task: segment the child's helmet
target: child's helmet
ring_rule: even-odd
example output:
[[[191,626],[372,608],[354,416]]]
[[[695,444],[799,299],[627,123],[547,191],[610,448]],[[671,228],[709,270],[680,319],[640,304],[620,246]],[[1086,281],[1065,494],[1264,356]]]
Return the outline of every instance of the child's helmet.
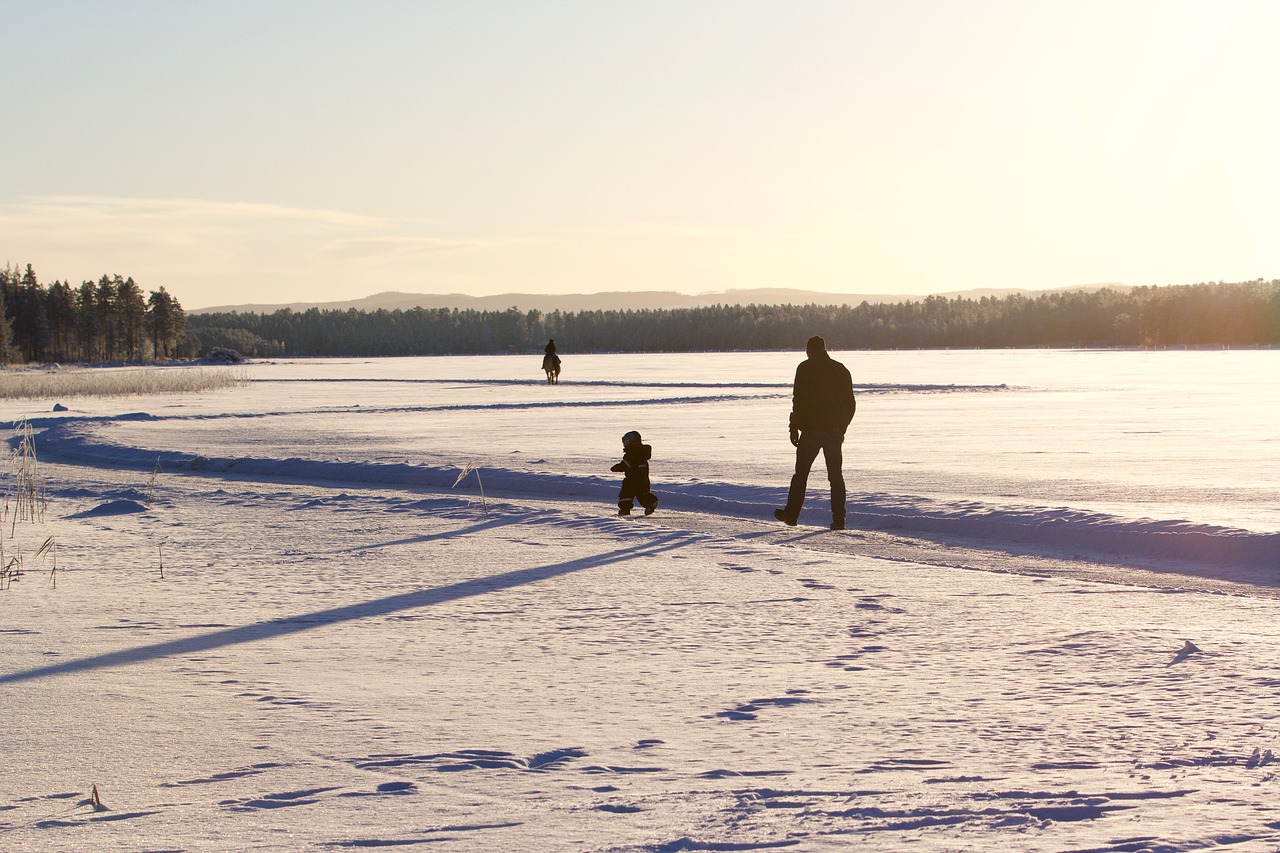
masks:
[[[621,441],[625,444],[641,441],[641,436],[639,432],[633,430],[624,434]]]

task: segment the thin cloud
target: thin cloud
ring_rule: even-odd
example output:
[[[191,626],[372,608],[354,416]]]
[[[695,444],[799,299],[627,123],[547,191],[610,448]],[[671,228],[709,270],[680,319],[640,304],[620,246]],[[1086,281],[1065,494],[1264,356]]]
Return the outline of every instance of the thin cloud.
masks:
[[[0,207],[0,231],[9,249],[23,255],[141,255],[155,258],[182,251],[202,263],[222,261],[233,264],[238,255],[267,247],[282,260],[292,264],[305,264],[310,259],[326,262],[402,257],[466,248],[473,243],[404,233],[429,227],[428,222],[382,218],[336,210],[299,208],[273,204],[174,198],[170,199],[78,196],[46,196]]]
[[[293,208],[280,205],[188,199],[162,199],[73,196],[38,197],[0,208],[0,231],[11,251],[34,255],[56,255],[101,253],[107,250],[110,255],[185,251],[208,260],[221,256],[230,257],[242,248],[269,240],[282,241],[282,245],[333,240],[334,233],[371,233],[388,226],[382,219],[339,211]]]
[[[466,250],[477,246],[476,242],[446,240],[437,238],[384,236],[380,237],[367,237],[338,240],[324,247],[322,253],[336,259],[351,260],[400,259],[416,256]]]
[[[289,207],[281,205],[247,202],[225,202],[199,199],[74,196],[46,196],[29,199],[0,210],[0,217],[16,216],[42,218],[79,217],[85,219],[104,218],[134,220],[178,220],[217,222],[226,224],[271,222],[306,223],[337,228],[368,228],[380,226],[384,220],[343,211]]]
[[[11,263],[33,263],[41,280],[80,281],[115,272],[131,275],[145,287],[164,285],[191,305],[243,301],[260,292],[265,281],[287,298],[339,296],[354,287],[368,291],[422,288],[427,280],[434,286],[457,289],[469,281],[475,266],[494,265],[496,256],[528,248],[528,236],[453,238],[432,234],[438,224],[419,218],[378,217],[338,210],[299,208],[284,205],[182,198],[154,198],[51,195],[0,205],[0,243]]]
[[[606,227],[589,227],[574,229],[574,234],[602,236],[618,238],[671,238],[683,240],[714,242],[737,242],[749,238],[748,232],[740,228],[665,222],[636,222]]]

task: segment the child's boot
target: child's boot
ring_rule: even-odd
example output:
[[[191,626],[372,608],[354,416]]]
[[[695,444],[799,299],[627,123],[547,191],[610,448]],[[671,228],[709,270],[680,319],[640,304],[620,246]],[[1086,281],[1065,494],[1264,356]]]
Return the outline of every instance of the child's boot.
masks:
[[[618,516],[629,516],[633,507],[633,502],[629,500],[619,502]]]

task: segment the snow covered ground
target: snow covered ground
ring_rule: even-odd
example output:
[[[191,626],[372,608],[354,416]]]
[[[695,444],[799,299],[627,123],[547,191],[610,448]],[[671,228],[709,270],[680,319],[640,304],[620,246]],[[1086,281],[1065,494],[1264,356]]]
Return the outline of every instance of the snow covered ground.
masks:
[[[378,849],[652,851],[793,849],[1118,851],[1280,848],[1276,725],[1280,712],[1280,524],[1276,523],[1274,400],[1243,387],[1196,386],[1191,402],[1169,399],[1157,355],[1180,376],[1224,376],[1222,358],[1251,365],[1253,381],[1274,384],[1274,352],[1127,354],[847,354],[861,400],[847,450],[851,530],[826,531],[824,479],[816,473],[800,528],[773,522],[791,464],[784,428],[795,355],[566,358],[565,383],[552,388],[514,372],[515,358],[255,364],[249,387],[193,397],[86,401],[10,407],[32,422],[49,501],[43,521],[5,530],[6,555],[22,547],[25,573],[0,593],[1,851],[162,851]],[[635,427],[654,444],[655,516],[613,517],[619,435]],[[57,542],[56,565],[33,552],[50,536]],[[1124,365],[1099,380],[1099,364]]]

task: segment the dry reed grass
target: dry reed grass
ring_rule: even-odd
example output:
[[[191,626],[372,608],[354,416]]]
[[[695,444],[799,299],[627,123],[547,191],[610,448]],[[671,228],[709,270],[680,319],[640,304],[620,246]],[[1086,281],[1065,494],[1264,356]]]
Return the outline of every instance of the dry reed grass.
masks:
[[[46,505],[45,486],[36,458],[33,427],[24,419],[20,419],[14,426],[18,441],[8,458],[6,485],[0,518],[10,529],[10,537],[19,522],[38,522],[43,520]]]
[[[162,472],[159,456],[153,470],[144,488],[144,503],[146,507],[150,508],[155,501],[156,491],[159,481],[159,477]]]
[[[241,367],[213,367],[157,366],[138,368],[97,368],[13,369],[0,371],[0,399],[33,399],[45,398],[55,400],[79,397],[107,397],[158,394],[195,393],[237,387],[249,381],[247,370]]]
[[[469,473],[474,473],[477,484],[479,488],[481,504],[484,512],[488,513],[487,501],[485,497],[479,469],[473,462],[468,461],[455,480],[452,487],[455,488],[464,480]]]
[[[36,524],[43,521],[47,502],[44,479],[39,469],[34,443],[34,430],[24,418],[14,424],[18,442],[9,455],[3,501],[0,507],[0,590],[9,589],[14,579],[23,575],[25,560],[22,548],[16,537],[16,529],[19,522]],[[34,560],[51,559],[50,582],[56,589],[57,547],[54,538],[49,536],[33,555]],[[11,543],[6,546],[5,528]]]

